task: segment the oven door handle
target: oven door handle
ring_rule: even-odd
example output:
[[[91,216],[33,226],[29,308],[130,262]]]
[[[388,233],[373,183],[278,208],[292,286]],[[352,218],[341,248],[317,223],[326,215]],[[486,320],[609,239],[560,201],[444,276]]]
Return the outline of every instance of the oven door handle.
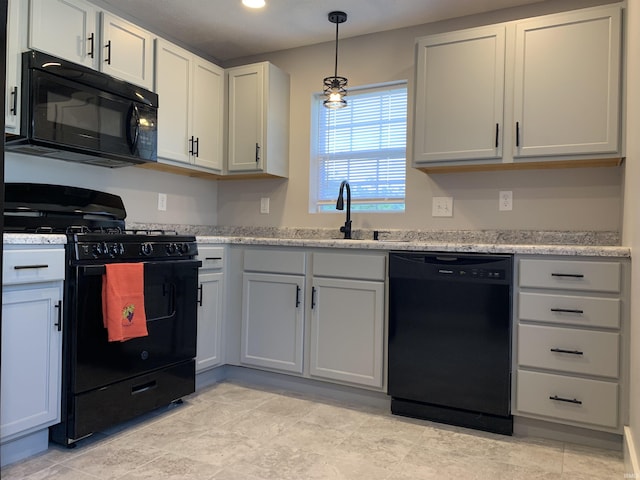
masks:
[[[88,266],[82,266],[78,267],[79,269],[79,273],[85,276],[100,276],[106,274],[106,269],[105,265],[92,265]]]

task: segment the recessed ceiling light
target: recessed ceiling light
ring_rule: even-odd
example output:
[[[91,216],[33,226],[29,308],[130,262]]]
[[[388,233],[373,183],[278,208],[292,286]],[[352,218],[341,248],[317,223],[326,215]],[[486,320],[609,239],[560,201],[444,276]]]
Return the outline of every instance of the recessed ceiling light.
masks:
[[[250,8],[255,8],[255,9],[259,8],[263,8],[265,5],[265,0],[242,0],[243,5],[244,5]]]

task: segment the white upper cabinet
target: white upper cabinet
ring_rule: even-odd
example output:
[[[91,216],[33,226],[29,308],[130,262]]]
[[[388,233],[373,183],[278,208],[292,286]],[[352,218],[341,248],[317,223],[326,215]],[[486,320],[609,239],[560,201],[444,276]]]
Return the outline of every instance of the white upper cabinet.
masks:
[[[229,173],[243,173],[264,174],[282,177],[288,177],[289,113],[289,75],[268,62],[262,62],[228,69],[228,106],[229,110],[228,123],[228,161],[227,168]]]
[[[575,154],[608,153],[615,154],[619,149],[621,26],[621,10],[614,6],[593,11],[575,12],[516,23],[516,47],[514,109],[517,132],[514,156],[570,155]]]
[[[220,172],[222,168],[223,148],[224,76],[223,69],[169,42],[158,38],[156,49],[156,90],[161,99],[158,111],[158,155],[160,163],[178,162]]]
[[[22,93],[21,88],[21,55],[27,48],[26,34],[27,30],[28,14],[28,3],[20,0],[11,0],[8,2],[6,52],[6,72],[5,95],[5,132],[15,134],[20,134],[20,112],[21,104],[20,100]]]
[[[223,149],[224,141],[223,137],[224,125],[224,70],[210,62],[197,58],[193,67],[193,99],[192,103],[193,109],[193,135],[195,139],[195,154],[194,163],[199,166],[215,170],[222,171]]]
[[[153,36],[148,32],[107,12],[102,12],[102,71],[118,78],[143,87],[152,90],[153,86]]]
[[[151,89],[153,85],[153,35],[126,21],[100,10],[93,5],[83,0],[31,0],[29,39],[29,47],[97,70],[103,71],[117,78]]]
[[[505,36],[505,27],[502,25],[431,36],[419,40],[418,47],[414,137],[414,160],[418,162],[497,158],[502,157],[503,103]]]
[[[81,0],[31,0],[29,38],[29,47],[95,69],[99,69],[99,38],[97,30],[98,20],[98,9],[93,5]]]
[[[158,111],[158,158],[164,158],[187,163],[190,161],[189,134],[191,127],[190,105],[191,97],[192,54],[187,51],[161,39],[156,40],[156,91],[162,99]]]
[[[604,165],[618,164],[623,152],[620,136],[621,106],[621,6],[617,4],[539,17],[513,22],[419,38],[417,42],[413,151],[413,166],[428,172],[501,164],[505,167],[537,166],[544,162],[557,162],[558,166],[598,163]]]

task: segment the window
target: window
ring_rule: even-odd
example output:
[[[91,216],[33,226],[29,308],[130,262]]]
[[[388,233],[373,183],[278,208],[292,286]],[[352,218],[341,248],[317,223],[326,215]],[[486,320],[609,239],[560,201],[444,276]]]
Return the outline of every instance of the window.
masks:
[[[406,82],[349,90],[346,108],[332,110],[322,106],[324,96],[320,94],[314,96],[310,194],[310,212],[334,211],[340,184],[344,180],[348,180],[350,185],[353,211],[392,212],[404,211],[405,204],[407,90]]]

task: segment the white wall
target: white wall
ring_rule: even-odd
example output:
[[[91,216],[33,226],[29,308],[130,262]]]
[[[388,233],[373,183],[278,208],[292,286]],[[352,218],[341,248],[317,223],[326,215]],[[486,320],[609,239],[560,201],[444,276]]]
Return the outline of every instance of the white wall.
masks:
[[[194,225],[215,225],[217,221],[217,182],[154,171],[136,167],[110,168],[94,166],[14,153],[5,151],[5,182],[21,182],[48,183],[84,187],[115,194],[122,196],[127,214],[127,221],[141,223],[181,224]],[[157,211],[158,193],[167,193],[167,211]]]
[[[419,229],[484,229],[503,228],[581,230],[621,230],[623,167],[561,170],[538,170],[429,175],[407,168],[407,200],[405,213],[353,214],[354,229],[371,227]],[[290,146],[290,175],[288,180],[250,180],[219,183],[218,220],[220,225],[246,225],[338,228],[343,221],[343,213],[308,214],[311,96],[322,89],[322,79],[332,73],[335,44],[331,42],[323,44],[237,60],[228,66],[268,59],[291,75]],[[353,38],[340,40],[338,73],[347,77],[351,86],[355,86],[404,79],[409,80],[409,90],[413,88],[414,40],[420,36],[597,4],[607,1],[557,0],[508,10]],[[431,200],[433,196],[454,196],[454,216],[450,218],[431,218]],[[514,207],[512,212],[498,212],[498,194],[500,190],[513,190]],[[265,216],[259,213],[260,197],[271,197],[271,213]],[[348,21],[340,27],[341,35],[349,29]]]
[[[640,0],[628,0],[627,21],[627,50],[626,54],[627,70],[627,163],[625,179],[624,212],[623,244],[632,247],[632,267],[631,322],[630,405],[629,439],[636,448],[635,473],[640,475],[640,302],[638,294],[640,290],[640,267],[637,256],[640,251]]]

